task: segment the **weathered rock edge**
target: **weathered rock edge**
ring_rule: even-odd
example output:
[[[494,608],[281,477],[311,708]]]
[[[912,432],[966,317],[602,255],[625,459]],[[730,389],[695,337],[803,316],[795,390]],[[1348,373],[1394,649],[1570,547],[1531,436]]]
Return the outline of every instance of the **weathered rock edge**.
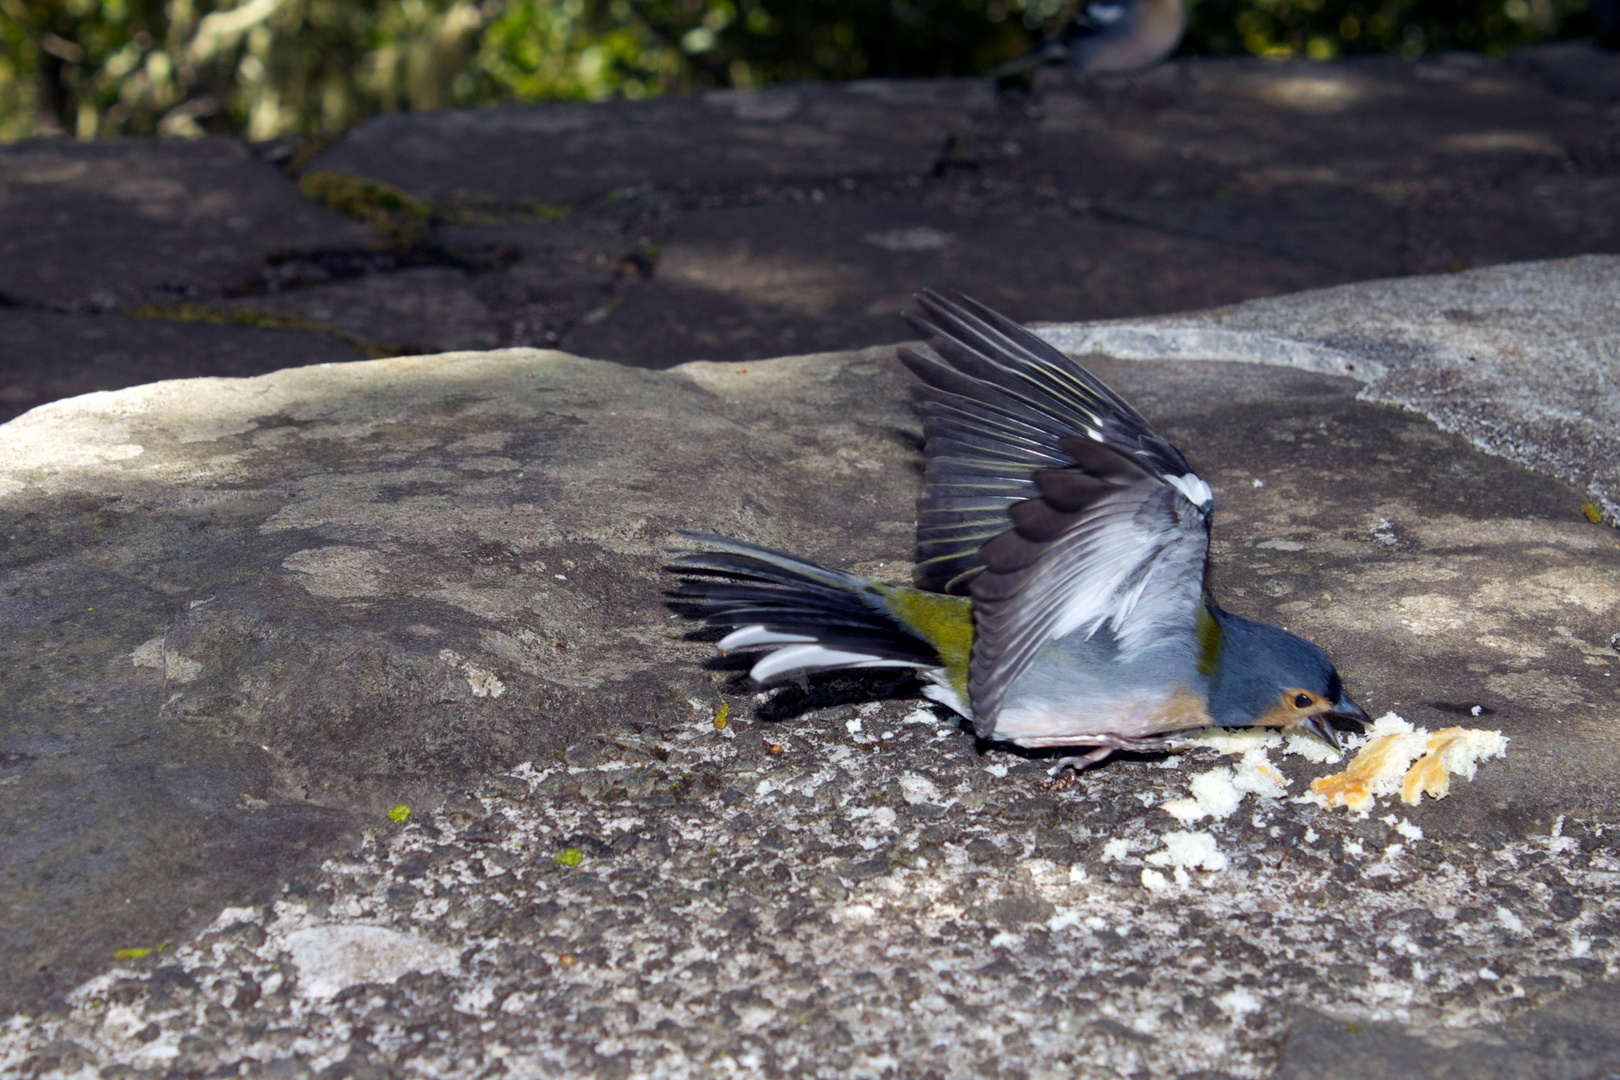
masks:
[[[1366,282],[1157,319],[1045,326],[1041,335],[1072,354],[1100,353],[1124,359],[1203,359],[1278,365],[1355,378],[1364,384],[1360,400],[1396,405],[1426,415],[1445,431],[1461,434],[1481,449],[1586,488],[1610,525],[1620,525],[1620,256],[1593,256],[1502,265],[1464,273]]]

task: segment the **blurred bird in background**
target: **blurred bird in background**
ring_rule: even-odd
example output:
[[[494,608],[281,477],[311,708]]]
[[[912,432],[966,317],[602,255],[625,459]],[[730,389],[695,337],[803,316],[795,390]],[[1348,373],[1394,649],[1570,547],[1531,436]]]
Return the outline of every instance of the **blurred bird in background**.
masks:
[[[1102,760],[1117,750],[1160,750],[1175,733],[1204,726],[1298,728],[1340,747],[1340,727],[1359,728],[1369,717],[1345,692],[1340,676],[1323,649],[1291,633],[1227,613],[1205,589],[1212,492],[1177,450],[1092,373],[1024,328],[979,304],[924,293],[913,326],[930,340],[926,351],[902,347],[899,357],[922,382],[913,388],[924,423],[926,474],[918,506],[916,588],[877,583],[742,541],[691,531],[680,535],[711,549],[684,552],[671,567],[686,576],[676,594],[704,624],[733,627],[718,649],[770,648],[750,672],[761,684],[800,672],[893,667],[917,669],[928,696],[970,720],[980,739],[1031,748],[1085,748],[1056,764],[1080,768]]]
[[[996,78],[1016,77],[1048,65],[1062,65],[1075,72],[1124,72],[1152,66],[1171,54],[1180,42],[1187,22],[1181,0],[1094,0],[1075,14],[1058,35],[1030,53],[995,68],[990,74]]]

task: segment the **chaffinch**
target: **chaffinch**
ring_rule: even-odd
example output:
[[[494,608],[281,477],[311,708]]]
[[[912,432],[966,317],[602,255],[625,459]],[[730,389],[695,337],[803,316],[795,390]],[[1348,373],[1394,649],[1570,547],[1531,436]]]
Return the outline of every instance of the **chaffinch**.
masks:
[[[924,694],[970,720],[979,738],[1030,748],[1084,748],[1057,764],[1084,768],[1119,750],[1160,750],[1174,734],[1202,726],[1299,728],[1341,748],[1340,727],[1358,729],[1369,717],[1346,693],[1339,674],[1323,649],[1293,634],[1224,611],[1205,589],[1213,492],[1178,451],[1093,373],[1018,324],[972,301],[921,295],[922,318],[907,317],[929,340],[929,349],[900,348],[900,360],[921,380],[913,390],[924,424],[926,473],[917,508],[917,560],[913,588],[875,582],[742,541],[696,531],[680,535],[713,550],[686,550],[672,565],[685,578],[675,596],[693,605],[702,623],[735,628],[717,644],[721,651],[767,647],[750,672],[762,684],[794,673],[866,668],[915,668],[925,681]]]

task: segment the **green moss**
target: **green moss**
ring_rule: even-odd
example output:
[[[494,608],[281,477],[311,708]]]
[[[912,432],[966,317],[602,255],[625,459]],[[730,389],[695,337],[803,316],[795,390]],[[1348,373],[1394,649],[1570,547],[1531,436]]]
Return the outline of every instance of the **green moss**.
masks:
[[[332,172],[312,172],[299,179],[298,189],[304,196],[346,216],[353,218],[378,229],[399,246],[410,246],[423,238],[432,216],[431,207],[391,185],[370,179]]]
[[[386,816],[388,819],[401,824],[405,823],[411,817],[411,812],[407,805],[402,803],[396,805],[386,812]]]
[[[567,867],[576,867],[582,864],[584,856],[579,848],[569,848],[558,852],[555,858],[556,865]]]
[[[377,359],[398,355],[397,349],[371,342],[322,323],[296,316],[290,316],[248,308],[218,309],[190,302],[171,305],[141,305],[124,312],[127,317],[195,325],[217,325],[288,331],[300,331],[324,334],[351,346],[368,358]]]
[[[1580,509],[1582,514],[1592,523],[1597,524],[1602,523],[1602,511],[1596,504],[1589,502],[1581,505]]]
[[[166,943],[153,947],[131,947],[116,950],[113,955],[116,961],[130,961],[142,959],[151,955],[161,953],[168,947]]]
[[[693,774],[684,772],[673,781],[665,793],[677,803],[684,801],[692,788],[694,781]]]
[[[964,703],[968,702],[967,682],[974,632],[971,599],[904,587],[873,585],[887,601],[890,612],[910,630],[933,646],[945,669],[952,688]]]

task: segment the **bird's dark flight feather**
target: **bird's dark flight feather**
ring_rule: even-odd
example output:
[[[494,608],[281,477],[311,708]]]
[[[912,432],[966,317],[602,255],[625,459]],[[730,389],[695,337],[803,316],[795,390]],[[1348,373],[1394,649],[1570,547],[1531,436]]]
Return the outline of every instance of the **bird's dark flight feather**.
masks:
[[[976,723],[991,723],[1009,687],[1022,675],[1046,641],[1073,632],[1094,633],[1105,624],[1122,649],[1140,648],[1157,634],[1196,617],[1207,550],[1208,500],[1194,503],[1187,492],[1205,490],[1182,455],[1095,375],[1021,326],[969,300],[924,293],[919,299],[925,316],[910,320],[927,337],[931,352],[901,349],[901,359],[922,381],[913,391],[924,419],[927,467],[917,514],[917,586],[973,596],[976,626],[969,685]]]

